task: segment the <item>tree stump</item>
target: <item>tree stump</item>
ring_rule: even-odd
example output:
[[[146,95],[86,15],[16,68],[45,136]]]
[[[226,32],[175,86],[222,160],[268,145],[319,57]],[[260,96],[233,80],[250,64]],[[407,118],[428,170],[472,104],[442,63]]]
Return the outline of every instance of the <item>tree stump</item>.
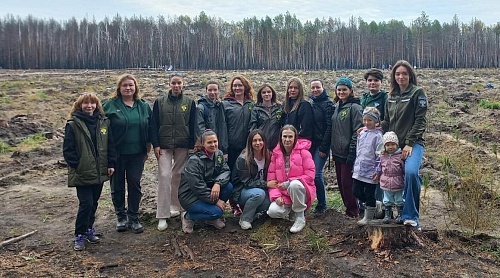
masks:
[[[366,230],[370,241],[372,249],[380,249],[401,248],[411,246],[418,246],[423,247],[424,245],[422,241],[409,226],[405,226],[400,224],[384,224],[373,221],[373,222],[366,226]]]

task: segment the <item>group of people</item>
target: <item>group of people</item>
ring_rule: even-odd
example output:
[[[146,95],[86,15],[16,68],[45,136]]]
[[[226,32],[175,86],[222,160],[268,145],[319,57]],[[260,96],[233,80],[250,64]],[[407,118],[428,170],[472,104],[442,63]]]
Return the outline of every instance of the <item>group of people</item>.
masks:
[[[364,213],[358,225],[367,225],[374,217],[376,200],[382,201],[385,207],[384,224],[393,221],[418,229],[421,180],[419,174],[424,148],[423,134],[426,127],[427,98],[422,88],[417,86],[417,79],[413,67],[402,59],[392,67],[389,93],[382,90],[383,72],[377,69],[369,69],[364,76],[368,90],[360,99],[355,96],[352,81],[344,76],[336,81],[333,101],[325,89],[321,79],[310,80],[310,96],[306,98],[304,84],[299,78],[291,78],[287,83],[283,105],[279,100],[275,89],[269,84],[262,85],[256,94],[250,81],[241,75],[232,78],[221,101],[219,82],[210,81],[206,84],[205,95],[196,101],[183,93],[184,79],[179,75],[172,75],[169,82],[170,90],[155,100],[153,108],[141,97],[137,80],[130,73],[120,77],[114,95],[102,104],[94,93],[84,93],[75,101],[66,126],[63,153],[69,169],[68,185],[76,187],[79,205],[75,226],[75,250],[84,250],[85,242],[96,243],[100,240],[93,227],[97,205],[104,181],[110,180],[112,199],[117,219],[116,230],[141,233],[144,229],[139,220],[139,206],[142,195],[140,182],[145,163],[152,148],[158,163],[157,211],[158,230],[162,231],[168,228],[168,219],[180,215],[184,233],[192,233],[195,223],[202,222],[221,230],[226,224],[221,219],[228,201],[243,230],[251,229],[254,220],[264,215],[294,221],[289,232],[298,233],[306,226],[305,213],[317,198],[314,214],[321,215],[326,211],[327,205],[323,169],[331,153],[334,162],[339,190],[348,216],[355,218]],[[397,211],[397,219],[393,220],[393,206]]]

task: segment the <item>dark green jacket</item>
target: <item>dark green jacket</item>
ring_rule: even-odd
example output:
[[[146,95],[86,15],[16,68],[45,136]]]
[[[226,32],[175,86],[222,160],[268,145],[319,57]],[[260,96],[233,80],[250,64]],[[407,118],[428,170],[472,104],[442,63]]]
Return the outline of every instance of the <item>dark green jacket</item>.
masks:
[[[245,100],[242,106],[235,98],[231,97],[227,97],[222,101],[224,109],[226,122],[227,126],[228,142],[228,147],[236,149],[244,149],[246,145],[246,142],[249,131],[249,127],[251,112],[254,106],[254,102],[250,100]]]
[[[269,165],[269,160],[264,167],[264,172],[263,179],[260,179],[257,163],[253,159],[250,164],[251,169],[248,169],[246,163],[246,156],[244,152],[242,152],[236,161],[235,168],[232,173],[233,193],[233,197],[236,202],[238,202],[242,191],[245,188],[259,188],[264,189],[267,193],[267,172]]]
[[[129,130],[128,119],[123,102],[119,96],[118,98],[110,99],[103,103],[103,108],[107,117],[110,119],[110,127],[115,141],[115,145],[118,147],[123,140],[127,137],[128,132],[139,132],[141,136],[142,153],[147,153],[147,145],[150,141],[148,136],[149,132],[149,123],[150,125],[152,111],[147,101],[140,99],[136,100],[137,107],[139,112],[140,122],[139,130]]]
[[[225,118],[223,104],[219,101],[214,101],[210,100],[207,96],[203,96],[198,100],[197,109],[197,119],[196,138],[199,138],[202,133],[207,129],[213,130],[217,135],[219,147],[224,153],[227,153],[228,145],[228,140],[227,127]]]
[[[357,130],[363,126],[362,108],[359,104],[359,99],[354,97],[342,103],[339,101],[336,105],[332,118],[331,141],[331,145],[332,155],[335,161],[341,163],[353,163],[356,155],[357,135]]]
[[[68,164],[68,187],[94,185],[101,184],[109,179],[107,168],[113,168],[116,156],[109,129],[109,119],[103,117],[99,117],[95,133],[95,143],[93,142],[91,133],[84,121],[75,116],[72,120],[68,120],[66,126],[64,143],[63,144],[63,154]]]
[[[360,103],[363,108],[363,109],[367,107],[374,107],[378,109],[380,113],[380,120],[381,122],[384,118],[385,110],[385,103],[388,97],[388,95],[386,91],[385,90],[381,90],[381,91],[374,95],[372,95],[369,91],[364,93],[363,94],[361,98]]]
[[[173,96],[171,90],[168,94],[157,98],[154,103],[153,110],[153,114],[150,126],[150,139],[154,148],[159,147],[162,149],[189,148],[194,148],[194,142],[196,119],[196,107],[194,101],[190,98],[182,93],[178,97]]]
[[[268,149],[272,151],[277,144],[279,140],[279,136],[280,130],[283,125],[285,118],[285,114],[282,106],[278,104],[273,104],[269,110],[260,103],[257,103],[251,112],[250,125],[249,131],[259,129],[263,132],[266,137],[267,141]]]
[[[181,180],[178,192],[178,196],[181,206],[185,209],[198,200],[200,200],[206,203],[214,204],[217,202],[210,198],[211,190],[215,183],[219,183],[222,189],[229,184],[230,178],[230,170],[224,157],[222,151],[218,150],[214,155],[213,159],[208,157],[204,150],[193,153],[186,162],[185,167],[181,175]]]
[[[397,134],[401,150],[406,145],[413,147],[414,144],[419,144],[424,146],[424,142],[423,135],[426,129],[426,115],[428,104],[426,95],[422,88],[414,85],[410,84],[406,90],[402,93],[395,89],[388,97],[385,107],[385,118],[381,125],[384,131],[393,131]]]

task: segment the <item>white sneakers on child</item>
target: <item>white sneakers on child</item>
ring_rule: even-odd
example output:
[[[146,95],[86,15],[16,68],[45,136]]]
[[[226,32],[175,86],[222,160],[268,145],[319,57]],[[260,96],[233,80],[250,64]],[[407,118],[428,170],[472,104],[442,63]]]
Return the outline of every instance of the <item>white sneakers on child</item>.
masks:
[[[159,219],[158,225],[157,229],[160,231],[165,231],[168,227],[167,219],[161,218],[163,219]]]
[[[305,217],[299,217],[297,216],[294,223],[290,229],[290,232],[293,233],[297,233],[301,231],[302,231],[306,224]]]

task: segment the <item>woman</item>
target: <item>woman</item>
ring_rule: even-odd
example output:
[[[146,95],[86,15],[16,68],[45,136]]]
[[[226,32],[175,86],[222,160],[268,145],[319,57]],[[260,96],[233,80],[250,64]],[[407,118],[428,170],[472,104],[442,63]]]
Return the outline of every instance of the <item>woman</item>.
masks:
[[[173,74],[170,79],[170,89],[168,94],[158,97],[154,102],[152,119],[150,127],[150,134],[151,140],[158,163],[157,213],[155,218],[159,219],[158,224],[158,230],[163,231],[168,228],[167,218],[174,217],[180,215],[180,204],[178,198],[178,191],[182,170],[188,157],[188,150],[194,147],[194,142],[196,119],[196,107],[194,101],[183,93],[184,80],[179,74]]]
[[[286,114],[285,123],[292,125],[297,129],[298,133],[298,138],[304,138],[312,141],[313,127],[313,115],[312,108],[309,102],[304,99],[304,86],[302,81],[298,78],[293,77],[289,80],[287,84],[287,88],[285,98],[284,110]]]
[[[236,76],[230,81],[228,89],[224,97],[223,104],[225,117],[227,126],[228,142],[228,166],[232,171],[237,158],[245,147],[248,134],[251,112],[254,106],[253,97],[254,99],[254,90],[249,80],[243,76]],[[241,215],[241,210],[231,197],[230,202],[234,216]]]
[[[404,225],[411,226],[417,229],[420,229],[419,216],[419,210],[421,186],[421,179],[419,175],[419,171],[423,156],[424,150],[424,141],[423,137],[426,127],[427,97],[423,89],[417,85],[417,78],[413,67],[406,60],[400,60],[392,67],[390,84],[391,84],[390,92],[385,107],[385,118],[382,122],[381,125],[385,131],[394,131],[399,139],[399,145],[402,150],[402,155],[405,160],[405,172],[404,177],[405,183],[403,195],[404,199],[402,218]]]
[[[279,132],[283,124],[284,116],[283,118],[284,112],[282,106],[277,101],[277,96],[276,92],[270,84],[264,84],[259,90],[257,94],[257,103],[252,110],[250,122],[250,130],[261,129],[268,140],[268,147],[270,151],[276,146],[279,140]]]
[[[206,130],[200,137],[195,147],[195,153],[189,157],[181,176],[181,183],[179,190],[178,197],[182,207],[186,211],[181,214],[182,226],[182,230],[186,233],[192,233],[195,221],[202,221],[219,229],[225,228],[225,224],[220,218],[224,213],[225,205],[232,193],[233,187],[230,181],[230,171],[223,154],[218,148],[218,141],[216,133],[211,130]]]
[[[271,204],[267,212],[270,217],[275,218],[294,219],[294,223],[290,230],[293,233],[298,233],[304,228],[306,222],[304,212],[309,209],[316,196],[316,192],[314,184],[315,170],[315,166],[309,149],[311,145],[310,141],[306,139],[298,139],[298,131],[291,125],[285,125],[280,132],[280,142],[274,149],[271,157],[271,161],[268,172],[268,183],[269,193]]]
[[[116,89],[111,98],[103,103],[103,108],[110,121],[110,127],[115,139],[118,156],[114,174],[111,178],[110,183],[112,200],[117,218],[116,231],[121,232],[126,231],[128,226],[134,233],[139,233],[143,232],[143,227],[139,220],[139,207],[142,195],[140,184],[145,162],[151,149],[151,145],[148,136],[148,130],[152,112],[148,103],[141,98],[140,91],[137,81],[133,75],[126,74],[119,77]],[[125,199],[125,180],[127,183],[127,190],[128,194],[127,201]]]
[[[351,80],[345,77],[341,77],[336,83],[336,94],[335,101],[337,102],[332,119],[331,144],[332,155],[335,162],[335,167],[339,189],[346,211],[346,215],[350,217],[357,217],[359,213],[358,203],[353,194],[353,183],[352,172],[356,156],[357,130],[363,126],[362,108],[359,104],[359,99],[354,96]]]
[[[63,156],[68,165],[68,187],[76,187],[77,196],[79,201],[79,206],[75,224],[75,232],[74,251],[80,251],[85,249],[85,241],[92,243],[97,243],[101,240],[96,235],[93,225],[95,220],[95,214],[98,207],[98,201],[102,192],[103,184],[106,181],[113,175],[116,159],[116,153],[112,134],[109,130],[109,121],[104,115],[101,103],[95,94],[91,93],[86,93],[79,96],[73,105],[65,129],[65,135],[63,145]]]
[[[197,105],[197,122],[196,139],[207,129],[210,129],[216,132],[219,140],[219,148],[224,152],[222,153],[227,154],[228,144],[227,139],[227,129],[223,106],[219,99],[219,82],[212,80],[207,83],[205,88],[206,94],[199,99]]]
[[[318,202],[314,210],[314,214],[322,214],[327,210],[326,193],[323,175],[323,169],[329,155],[330,145],[331,122],[331,118],[333,114],[334,105],[327,92],[323,87],[322,81],[318,79],[313,79],[310,84],[311,93],[310,100],[313,112],[313,116],[314,128],[311,151],[315,165],[315,177],[314,181],[316,188]]]
[[[250,132],[245,150],[238,158],[236,162],[235,169],[232,173],[232,180],[234,185],[233,196],[234,200],[243,208],[239,223],[240,227],[244,230],[251,229],[253,220],[257,213],[265,211],[269,208],[270,203],[267,190],[267,172],[270,161],[270,154],[263,131],[257,129]]]

